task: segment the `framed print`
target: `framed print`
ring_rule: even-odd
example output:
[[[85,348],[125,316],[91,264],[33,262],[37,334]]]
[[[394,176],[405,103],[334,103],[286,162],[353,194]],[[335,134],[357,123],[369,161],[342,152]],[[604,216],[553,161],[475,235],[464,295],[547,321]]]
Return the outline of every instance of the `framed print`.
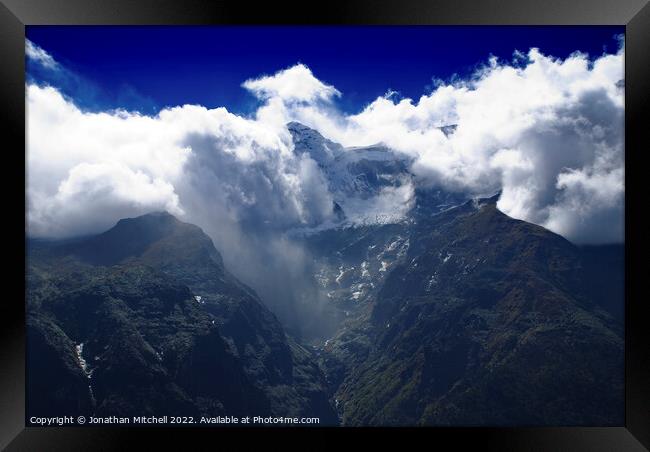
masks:
[[[2,6],[3,118],[9,138],[6,198],[24,217],[7,212],[8,240],[24,258],[24,277],[7,258],[8,282],[19,290],[4,302],[1,443],[8,450],[120,448],[135,441],[185,445],[189,439],[210,444],[228,434],[249,440],[257,436],[300,433],[307,441],[352,433],[417,435],[427,441],[494,450],[643,450],[649,446],[647,309],[641,295],[642,220],[638,214],[649,82],[647,76],[650,9],[644,1],[537,4],[533,2],[350,2],[321,6],[317,14],[277,3],[258,7],[230,2],[114,2],[90,5],[74,1],[5,2]]]

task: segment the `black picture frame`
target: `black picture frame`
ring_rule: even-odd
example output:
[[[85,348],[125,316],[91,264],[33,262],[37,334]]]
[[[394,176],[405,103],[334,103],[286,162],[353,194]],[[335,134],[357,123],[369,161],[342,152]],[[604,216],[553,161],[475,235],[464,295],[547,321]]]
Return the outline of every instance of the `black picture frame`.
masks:
[[[18,263],[25,250],[18,238],[25,233],[24,217],[17,213],[26,204],[18,186],[25,183],[25,160],[20,148],[25,149],[25,73],[24,69],[25,25],[46,24],[68,25],[251,24],[490,25],[624,25],[626,29],[625,93],[626,143],[626,287],[625,360],[626,413],[624,426],[601,428],[424,428],[408,431],[426,437],[426,444],[435,446],[452,441],[455,450],[470,445],[486,450],[545,450],[596,451],[643,450],[650,447],[650,353],[648,303],[642,298],[643,280],[641,263],[644,249],[644,223],[634,202],[640,201],[644,167],[640,163],[650,138],[645,120],[650,102],[650,7],[647,0],[593,0],[565,1],[509,0],[381,1],[363,0],[309,4],[270,2],[258,4],[241,1],[116,0],[103,2],[86,0],[0,0],[0,122],[3,126],[5,166],[3,198],[8,209],[5,214],[5,244],[13,244],[16,256],[5,253],[5,286],[17,290],[3,297],[0,335],[0,447],[9,450],[102,450],[123,449],[134,441],[145,439],[149,447],[187,445],[190,438],[215,448],[225,435],[237,434],[243,443],[271,429],[227,430],[222,429],[96,428],[25,428],[25,353],[24,272]],[[344,435],[369,429],[308,429],[309,436],[301,440],[316,443],[331,435]],[[375,439],[403,429],[371,429]]]

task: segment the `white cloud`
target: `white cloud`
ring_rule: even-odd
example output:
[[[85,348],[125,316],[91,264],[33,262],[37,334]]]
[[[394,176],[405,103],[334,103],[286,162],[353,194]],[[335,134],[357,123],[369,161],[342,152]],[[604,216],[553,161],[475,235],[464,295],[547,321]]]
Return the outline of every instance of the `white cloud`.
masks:
[[[369,145],[381,142],[412,157],[416,182],[474,194],[486,194],[503,189],[499,208],[511,216],[538,223],[577,242],[600,242],[622,239],[624,182],[623,119],[623,51],[591,60],[577,53],[564,60],[553,59],[532,48],[527,55],[515,55],[516,64],[500,64],[493,58],[470,79],[449,84],[438,82],[434,91],[417,99],[397,99],[390,93],[373,101],[358,114],[345,115],[331,101],[341,92],[317,79],[302,63],[272,75],[246,81],[242,84],[263,102],[253,118],[240,117],[222,108],[211,109],[188,105],[165,109],[153,116],[124,112],[84,113],[53,88],[28,86],[28,176],[30,232],[42,235],[70,235],[108,228],[116,219],[118,205],[131,215],[161,208],[183,213],[186,219],[203,225],[227,223],[228,227],[214,228],[218,242],[241,240],[241,226],[280,230],[296,225],[319,224],[331,214],[332,197],[314,160],[296,154],[285,124],[293,119],[319,130],[324,136],[347,146]],[[411,203],[413,187],[409,185],[357,206],[359,211],[400,210]],[[438,127],[456,123],[456,132],[446,136]],[[92,211],[93,221],[83,220],[77,212]]]
[[[297,64],[289,68],[282,70],[271,76],[265,76],[255,79],[249,79],[242,84],[243,87],[250,91],[260,99],[265,100],[273,98],[279,98],[286,102],[303,102],[328,101],[341,94],[337,89],[332,86],[325,84],[316,78],[308,67],[302,64]]]
[[[390,94],[375,100],[358,114],[349,116],[315,105],[283,106],[282,119],[299,121],[319,130],[327,137],[348,146],[368,145],[380,142],[414,157],[413,170],[422,183],[440,185],[448,189],[480,194],[504,190],[498,207],[511,216],[540,224],[577,242],[600,242],[622,239],[622,210],[624,187],[623,111],[624,101],[620,82],[623,78],[624,52],[622,47],[617,54],[604,55],[591,61],[585,54],[576,53],[564,60],[552,58],[532,48],[525,57],[520,53],[515,55],[516,64],[500,64],[493,58],[469,80],[457,80],[452,84],[437,83],[437,89],[415,101],[411,99],[394,100]],[[608,192],[577,190],[565,174],[589,174],[593,180],[609,180]],[[456,132],[447,136],[438,127],[451,124],[457,124]],[[584,209],[572,209],[578,195]],[[609,161],[606,167],[595,163],[603,159]],[[617,201],[610,201],[613,192]]]
[[[164,209],[191,219],[203,217],[207,206],[221,222],[226,218],[235,223],[264,224],[277,228],[292,224],[307,224],[319,221],[331,214],[332,201],[313,161],[292,154],[290,136],[260,122],[236,116],[221,108],[211,110],[198,106],[187,105],[163,110],[155,117],[121,111],[94,113],[81,111],[54,88],[29,85],[27,91],[28,127],[28,181],[30,233],[39,236],[68,236],[93,232],[110,227],[118,218],[116,210],[124,217]],[[188,210],[185,205],[196,206]]]
[[[172,185],[158,178],[152,178],[146,174],[116,163],[80,163],[69,170],[68,175],[60,184],[55,194],[50,196],[38,191],[31,191],[31,208],[29,212],[30,232],[36,235],[45,231],[49,236],[66,236],[104,230],[117,218],[131,217],[148,211],[165,210],[177,215],[183,214]],[[43,229],[43,224],[47,224],[47,230]]]
[[[414,186],[407,182],[399,186],[391,186],[383,187],[377,195],[366,199],[362,199],[357,197],[348,199],[344,202],[342,202],[344,211],[347,212],[347,220],[353,223],[361,224],[366,223],[391,223],[403,219],[412,207],[414,206],[415,200]]]
[[[31,41],[26,38],[26,44],[25,51],[27,58],[28,58],[38,63],[47,68],[52,69],[56,69],[60,66],[51,55],[40,47]]]
[[[557,202],[549,208],[548,219],[545,224],[549,229],[563,231],[565,235],[580,237],[583,242],[617,242],[624,236],[624,190],[622,182],[624,175],[622,166],[610,169],[602,168],[593,168],[563,172],[558,177],[557,187],[561,194]]]

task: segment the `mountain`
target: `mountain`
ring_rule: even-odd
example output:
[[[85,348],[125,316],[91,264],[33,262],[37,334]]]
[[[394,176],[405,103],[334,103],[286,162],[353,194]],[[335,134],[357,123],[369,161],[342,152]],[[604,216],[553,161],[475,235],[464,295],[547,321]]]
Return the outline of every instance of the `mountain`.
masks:
[[[317,163],[328,184],[329,189],[334,198],[334,212],[339,224],[350,224],[344,220],[354,217],[356,223],[374,224],[379,222],[390,223],[403,219],[404,215],[388,210],[386,206],[374,205],[371,201],[388,192],[412,185],[414,177],[410,169],[413,162],[412,157],[381,144],[368,146],[346,147],[325,138],[317,131],[297,122],[289,122],[287,127],[292,136],[295,153],[308,155]],[[466,201],[468,197],[464,194],[445,191],[434,188],[417,188],[415,210],[420,214],[426,213],[432,214]],[[446,134],[452,134],[456,128],[455,124],[439,128]]]
[[[335,221],[315,228],[301,228],[290,231],[291,238],[301,244],[313,257],[315,270],[308,284],[320,292],[326,303],[315,311],[316,318],[302,319],[303,339],[317,343],[322,336],[334,334],[336,326],[355,316],[357,307],[362,306],[364,301],[376,295],[385,277],[408,244],[407,238],[413,217],[430,216],[468,200],[465,194],[448,192],[437,188],[415,188],[413,206],[394,210],[395,201],[384,202],[382,197],[393,190],[409,189],[415,176],[410,172],[411,158],[380,144],[362,147],[346,147],[325,138],[317,131],[297,122],[290,122],[287,126],[292,136],[295,153],[307,155],[316,161],[328,184],[328,188],[334,199],[333,210]]]
[[[30,360],[28,387],[30,412],[37,413],[64,408],[80,413],[119,414],[133,413],[237,414],[256,413],[283,416],[319,416],[322,424],[336,423],[336,416],[330,404],[323,375],[310,352],[288,337],[275,316],[265,307],[256,294],[227,271],[211,240],[196,226],[180,222],[169,213],[154,213],[135,218],[119,220],[116,226],[102,234],[73,241],[31,242],[28,255],[28,343]],[[53,392],[47,369],[56,369],[57,390]]]
[[[470,425],[495,426],[622,425],[624,410],[623,361],[624,245],[578,246],[537,225],[510,218],[497,208],[499,193],[490,198],[473,198],[436,187],[414,187],[409,158],[382,145],[346,148],[299,123],[288,124],[297,153],[306,153],[317,162],[333,196],[333,221],[316,227],[287,231],[287,238],[309,257],[299,281],[311,309],[290,309],[295,315],[284,326],[264,304],[265,293],[258,294],[229,272],[209,237],[201,229],[162,212],[121,220],[107,232],[95,236],[59,241],[29,240],[28,245],[27,297],[28,325],[28,411],[42,416],[69,413],[108,415],[149,414],[319,416],[321,425]],[[409,203],[398,213],[380,211],[382,196],[411,187]],[[300,344],[284,331],[295,332]],[[453,125],[442,131],[454,134]]]
[[[344,425],[620,425],[623,421],[623,316],[624,258],[622,245],[580,247],[539,226],[513,219],[496,209],[497,197],[477,199],[431,187],[415,189],[413,206],[403,215],[383,221],[341,222],[329,229],[308,231],[299,238],[314,259],[314,279],[328,303],[328,313],[337,326],[325,338],[313,340]],[[306,152],[319,162],[334,196],[347,218],[354,214],[355,200],[370,200],[386,187],[396,188],[412,179],[407,158],[379,145],[362,148],[341,148],[310,129],[295,124],[290,127],[298,152]],[[442,132],[455,133],[452,126]]]
[[[373,205],[367,201],[378,196],[385,190],[395,189],[408,185],[413,177],[409,170],[410,158],[381,144],[371,146],[346,148],[325,138],[315,130],[296,122],[291,122],[287,126],[294,143],[294,152],[298,154],[306,154],[316,162],[328,183],[328,187],[334,198],[336,215],[339,220],[353,215],[360,218],[367,217],[369,221],[376,222],[376,215],[387,215],[387,212],[377,212],[376,208],[364,211]]]
[[[603,264],[594,271],[593,256],[603,251],[584,250],[544,228],[508,217],[496,208],[496,198],[469,201],[434,215],[415,215],[403,223],[349,231],[338,236],[344,243],[321,238],[336,249],[335,257],[347,262],[355,281],[348,290],[345,270],[338,279],[344,300],[337,300],[350,314],[337,333],[324,344],[320,355],[344,425],[620,425],[623,421],[623,331],[621,321],[610,307],[623,305],[622,292],[615,291],[623,269],[620,264],[609,268],[608,282],[603,280]],[[593,286],[610,287],[600,299],[593,296]],[[618,254],[611,250],[607,253],[614,260]]]

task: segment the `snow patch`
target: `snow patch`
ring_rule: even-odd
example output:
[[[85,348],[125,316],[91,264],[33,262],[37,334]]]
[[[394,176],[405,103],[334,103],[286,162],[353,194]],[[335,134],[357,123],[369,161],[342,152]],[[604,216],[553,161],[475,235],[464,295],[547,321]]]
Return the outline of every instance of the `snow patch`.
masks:
[[[398,238],[398,239],[392,242],[386,249],[386,251],[390,252],[395,250],[399,244],[401,240],[401,238]]]
[[[368,270],[368,263],[367,261],[363,261],[361,265],[362,273],[361,277],[368,278],[370,277],[370,274]]]
[[[341,265],[339,268],[339,273],[335,279],[336,283],[340,285],[341,281],[341,279],[344,275],[344,267]]]
[[[433,286],[437,284],[438,282],[437,276],[437,272],[433,274],[429,280],[426,287],[426,291],[429,292]]]
[[[86,376],[86,377],[90,379],[93,371],[89,369],[87,362],[83,356],[84,343],[82,343],[75,345],[75,349],[78,362],[79,366],[82,370]]]

